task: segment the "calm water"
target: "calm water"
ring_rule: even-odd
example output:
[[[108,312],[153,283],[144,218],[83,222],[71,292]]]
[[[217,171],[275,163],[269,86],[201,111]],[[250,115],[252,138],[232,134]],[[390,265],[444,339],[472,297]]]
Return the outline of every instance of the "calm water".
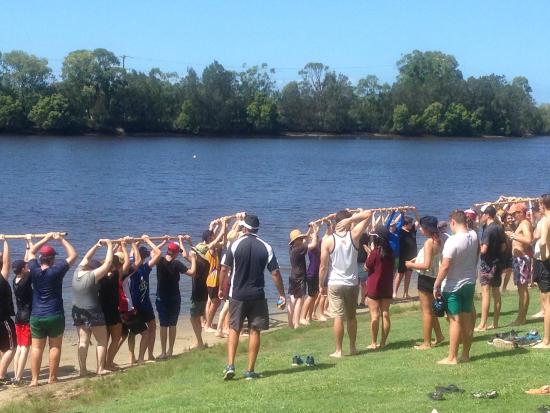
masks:
[[[434,214],[444,219],[453,208],[465,208],[476,202],[496,199],[500,194],[534,196],[550,191],[550,138],[490,140],[461,139],[447,140],[412,139],[390,140],[331,139],[132,138],[78,137],[4,137],[0,138],[1,192],[0,233],[69,231],[68,238],[82,255],[98,238],[148,234],[153,235],[190,233],[196,241],[211,219],[243,210],[256,213],[261,221],[260,236],[273,245],[287,280],[288,266],[287,236],[292,227],[306,228],[306,222],[345,207],[378,207],[408,204],[416,205],[420,214]],[[181,285],[185,315],[191,283],[186,278]],[[70,272],[65,280],[65,307],[70,315]],[[15,258],[23,253],[23,242],[12,241]],[[272,298],[274,294],[269,276],[266,280]]]

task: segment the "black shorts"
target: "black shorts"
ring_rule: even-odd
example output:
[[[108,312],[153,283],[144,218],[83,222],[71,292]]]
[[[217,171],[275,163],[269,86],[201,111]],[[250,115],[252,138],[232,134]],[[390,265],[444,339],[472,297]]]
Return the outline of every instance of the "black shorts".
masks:
[[[72,306],[72,313],[73,325],[77,327],[84,327],[88,328],[102,326],[106,325],[104,314],[101,310],[90,310],[82,309],[76,306]]]
[[[535,273],[537,278],[536,281],[541,293],[546,293],[550,292],[550,259],[545,261],[535,260]]]
[[[159,297],[156,298],[156,306],[158,314],[159,319],[159,323],[161,327],[165,327],[176,326],[179,318],[181,303],[181,297],[175,296],[177,297],[171,297],[168,299],[162,299]]]
[[[14,321],[10,318],[0,321],[0,351],[3,353],[12,349],[16,348],[17,344],[16,335],[15,325]]]
[[[319,290],[319,277],[317,276],[315,277],[308,277],[306,278],[307,292],[308,296],[313,297],[314,297],[318,294]]]
[[[148,308],[147,307],[143,308],[138,308],[136,307],[137,312],[142,320],[146,323],[147,323],[156,319],[155,314],[153,309],[152,306]]]
[[[299,278],[290,277],[289,279],[289,283],[288,294],[293,296],[296,298],[300,298],[306,295],[306,281],[305,277]]]
[[[435,282],[436,279],[422,274],[418,274],[418,288],[417,286],[418,291],[422,291],[423,292],[432,294]]]
[[[207,287],[208,289],[208,295],[211,301],[218,299],[219,286],[215,286],[217,287]]]
[[[406,260],[404,258],[400,257],[398,261],[398,265],[397,272],[401,274],[405,273],[408,271],[405,265]]]
[[[229,306],[230,328],[236,331],[241,332],[245,318],[248,323],[248,328],[260,331],[269,329],[269,316],[267,300],[263,299],[245,301],[241,301],[229,298]]]
[[[147,328],[146,323],[139,313],[133,313],[129,312],[127,313],[122,313],[121,317],[123,324],[123,334],[127,336],[128,332],[137,335],[143,333]]]
[[[103,313],[104,315],[105,323],[107,326],[111,326],[119,324],[122,322],[118,308],[115,306],[112,307],[102,306]]]

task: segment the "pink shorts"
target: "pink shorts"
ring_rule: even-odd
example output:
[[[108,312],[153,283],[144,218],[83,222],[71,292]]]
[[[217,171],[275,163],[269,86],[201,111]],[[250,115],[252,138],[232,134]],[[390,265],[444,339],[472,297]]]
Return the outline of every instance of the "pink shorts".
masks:
[[[15,324],[16,335],[17,339],[17,345],[19,346],[23,346],[27,347],[31,345],[31,335],[30,324],[28,323],[26,324]]]

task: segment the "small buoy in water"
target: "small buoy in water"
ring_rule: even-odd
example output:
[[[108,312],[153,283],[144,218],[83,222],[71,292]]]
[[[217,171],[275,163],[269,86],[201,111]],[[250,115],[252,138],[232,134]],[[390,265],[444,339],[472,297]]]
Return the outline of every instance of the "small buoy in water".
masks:
[[[198,158],[197,157],[194,153],[193,158],[194,159]]]

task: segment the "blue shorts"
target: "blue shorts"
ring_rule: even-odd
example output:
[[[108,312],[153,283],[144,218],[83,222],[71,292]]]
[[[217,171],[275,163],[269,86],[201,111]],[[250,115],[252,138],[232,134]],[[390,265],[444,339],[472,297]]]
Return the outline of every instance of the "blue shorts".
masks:
[[[168,299],[162,299],[158,296],[156,299],[156,306],[158,314],[159,319],[159,323],[161,327],[165,327],[176,326],[180,313],[181,301],[181,297],[177,297]]]

